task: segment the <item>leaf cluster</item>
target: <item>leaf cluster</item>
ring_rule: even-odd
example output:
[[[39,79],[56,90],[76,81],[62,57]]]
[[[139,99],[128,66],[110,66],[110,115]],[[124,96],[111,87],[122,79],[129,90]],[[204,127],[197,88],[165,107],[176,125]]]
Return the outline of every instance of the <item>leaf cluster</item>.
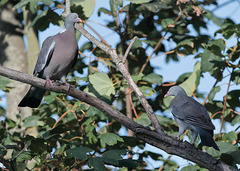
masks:
[[[229,86],[240,84],[239,56],[240,52],[239,41],[240,27],[230,19],[222,19],[217,17],[210,11],[206,9],[208,4],[204,1],[146,0],[109,0],[110,9],[103,7],[99,8],[97,12],[99,17],[107,16],[112,18],[104,25],[120,38],[115,48],[121,58],[135,35],[139,38],[133,45],[131,51],[128,55],[126,64],[133,79],[147,98],[155,113],[158,113],[157,118],[166,133],[177,135],[178,129],[176,122],[171,119],[167,113],[172,98],[163,98],[168,89],[166,85],[174,83],[183,87],[189,96],[194,96],[200,98],[205,98],[205,105],[212,119],[220,119],[222,127],[229,124],[238,128],[229,132],[222,132],[215,134],[215,140],[222,151],[218,152],[212,148],[197,146],[213,156],[233,166],[240,164],[239,141],[240,137],[239,130],[240,116],[238,111],[240,106],[239,100],[240,90],[228,89],[226,95],[216,101],[216,96],[223,88],[222,84],[227,78]],[[29,164],[32,160],[35,169],[64,169],[69,170],[73,169],[110,170],[114,168],[133,168],[137,170],[148,170],[150,166],[146,159],[150,158],[159,164],[160,160],[164,170],[176,170],[179,166],[172,159],[165,159],[162,155],[145,149],[146,144],[133,136],[127,136],[127,129],[99,110],[89,105],[62,94],[48,92],[42,105],[33,111],[33,115],[25,119],[22,125],[7,118],[1,125],[0,144],[1,163],[9,170],[25,168],[31,169]],[[78,88],[106,102],[121,112],[127,115],[126,108],[126,90],[130,87],[118,69],[113,62],[111,58],[89,41],[88,41],[79,48],[81,53],[76,65],[69,76],[69,82]],[[65,8],[64,4],[59,1],[22,0],[13,7],[19,10],[19,16],[23,7],[35,14],[31,26],[41,31],[45,30],[49,27],[49,23],[61,25],[63,19],[56,13],[56,9]],[[169,79],[154,73],[155,66],[148,62],[152,57],[164,56],[166,64],[171,60],[178,62],[180,58],[185,57],[190,58],[194,57],[195,64],[192,72],[180,74],[177,80],[163,82]],[[145,127],[153,127],[150,120],[136,95],[130,91],[131,108],[134,109],[132,119]],[[96,1],[78,1],[72,0],[72,12],[77,12],[82,19],[87,19],[93,11]],[[196,90],[207,72],[215,82],[207,95],[201,94]],[[220,27],[215,34],[223,37],[218,39],[213,36],[202,33],[202,29],[208,29],[207,25],[210,21]],[[37,130],[36,134],[32,136],[15,132],[8,133],[17,127],[21,127],[27,130]],[[182,170],[206,170],[195,165],[183,167]],[[226,41],[231,38],[235,39],[237,42],[233,47],[229,47]],[[5,90],[8,82],[0,78],[0,88]],[[0,114],[5,115],[4,109],[0,108]],[[217,7],[217,2],[213,1],[212,5]],[[134,159],[126,157],[133,155]],[[154,169],[160,169],[158,164]],[[197,34],[189,34],[193,32]]]

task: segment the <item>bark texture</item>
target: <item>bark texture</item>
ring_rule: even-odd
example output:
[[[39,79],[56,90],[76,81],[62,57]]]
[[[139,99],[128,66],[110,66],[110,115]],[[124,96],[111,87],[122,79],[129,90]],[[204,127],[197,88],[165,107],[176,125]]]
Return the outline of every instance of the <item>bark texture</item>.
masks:
[[[24,43],[22,31],[23,29],[21,22],[17,19],[17,15],[16,11],[12,10],[13,5],[10,3],[8,3],[0,7],[0,56],[1,54],[0,60],[0,64],[7,67],[23,72],[27,72],[27,56]],[[21,110],[21,116],[20,121],[31,114],[31,109],[25,108],[19,109],[17,106],[22,97],[23,97],[29,86],[21,84],[18,82],[12,80],[8,86],[13,88],[7,94],[7,103],[6,116],[14,121],[18,120],[17,116]]]

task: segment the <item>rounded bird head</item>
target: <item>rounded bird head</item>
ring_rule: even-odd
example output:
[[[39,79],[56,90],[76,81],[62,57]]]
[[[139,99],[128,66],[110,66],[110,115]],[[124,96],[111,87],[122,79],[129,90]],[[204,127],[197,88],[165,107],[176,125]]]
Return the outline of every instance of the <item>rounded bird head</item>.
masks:
[[[182,87],[178,86],[172,86],[165,95],[164,97],[171,96],[183,95],[187,95],[185,91]]]
[[[65,20],[65,23],[64,24],[67,30],[73,28],[74,28],[74,24],[79,22],[83,22],[82,21],[79,17],[77,13],[72,13],[68,14]]]

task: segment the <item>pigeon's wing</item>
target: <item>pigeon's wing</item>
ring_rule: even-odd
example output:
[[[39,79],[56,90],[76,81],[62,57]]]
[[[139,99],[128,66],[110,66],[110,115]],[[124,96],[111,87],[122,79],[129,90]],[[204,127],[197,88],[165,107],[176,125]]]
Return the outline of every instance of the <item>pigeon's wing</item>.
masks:
[[[171,103],[171,111],[174,116],[183,121],[186,123],[199,127],[204,129],[213,130],[215,129],[214,125],[213,125],[205,107],[203,106],[195,100],[190,97],[181,95],[182,96],[178,95],[180,96],[175,96]]]
[[[51,36],[47,38],[46,38],[44,42],[43,43],[42,48],[39,54],[35,68],[33,74],[34,76],[38,76],[44,69],[48,64],[51,59],[53,53],[55,48],[55,43],[54,38],[55,37]]]

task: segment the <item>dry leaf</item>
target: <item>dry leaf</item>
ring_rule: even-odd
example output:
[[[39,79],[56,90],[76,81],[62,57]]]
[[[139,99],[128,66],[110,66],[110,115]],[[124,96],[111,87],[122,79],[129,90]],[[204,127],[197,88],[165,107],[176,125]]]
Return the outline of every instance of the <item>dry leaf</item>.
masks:
[[[198,6],[192,6],[193,9],[195,14],[198,16],[200,16],[203,12],[203,11],[202,7]]]

